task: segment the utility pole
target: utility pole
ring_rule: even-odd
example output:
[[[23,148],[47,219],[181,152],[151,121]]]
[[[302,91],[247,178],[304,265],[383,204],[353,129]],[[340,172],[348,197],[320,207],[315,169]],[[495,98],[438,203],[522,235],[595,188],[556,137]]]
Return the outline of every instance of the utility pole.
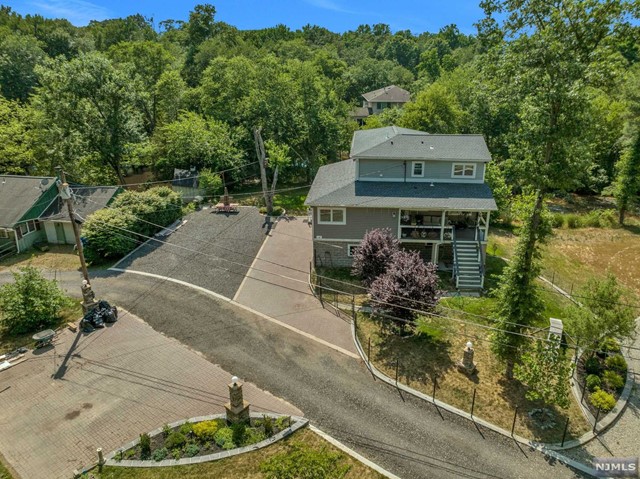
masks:
[[[80,237],[79,227],[75,219],[73,208],[73,202],[70,187],[66,181],[65,172],[60,166],[56,166],[56,170],[59,176],[61,182],[58,186],[60,197],[67,205],[69,217],[71,222],[74,233],[76,245],[80,260],[82,272],[84,279],[89,286],[90,282],[88,272],[84,256],[82,243]]]
[[[275,169],[270,192],[269,189],[266,171],[266,162],[267,164],[266,152],[261,135],[261,128],[254,128],[254,136],[257,156],[259,161],[261,173],[261,177],[263,193],[265,199],[265,203],[267,211],[267,215],[271,215],[273,211],[273,199],[275,192],[278,175],[278,165]]]

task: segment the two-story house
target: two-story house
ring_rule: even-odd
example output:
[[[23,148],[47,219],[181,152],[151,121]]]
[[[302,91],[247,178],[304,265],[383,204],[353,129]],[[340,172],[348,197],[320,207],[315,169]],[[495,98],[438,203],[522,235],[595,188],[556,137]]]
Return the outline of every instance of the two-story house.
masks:
[[[410,93],[406,90],[394,85],[390,85],[376,90],[362,94],[363,100],[362,107],[358,107],[352,112],[351,116],[361,125],[368,116],[382,112],[385,108],[392,108],[401,107],[406,103],[410,101]]]
[[[489,187],[485,182],[485,169],[491,157],[483,137],[479,135],[447,135],[433,134],[393,126],[377,129],[356,131],[353,136],[349,160],[320,167],[305,203],[311,208],[315,265],[350,267],[353,253],[366,232],[375,228],[390,228],[404,248],[418,250],[426,260],[436,263],[441,270],[451,270],[459,289],[476,290],[483,288],[485,257],[490,215],[497,207]]]

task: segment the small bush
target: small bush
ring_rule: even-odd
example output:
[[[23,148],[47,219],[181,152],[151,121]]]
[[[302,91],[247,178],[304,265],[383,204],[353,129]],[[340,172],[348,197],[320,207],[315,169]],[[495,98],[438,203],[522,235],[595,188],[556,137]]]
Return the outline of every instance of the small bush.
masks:
[[[200,452],[200,448],[195,444],[189,444],[185,447],[184,452],[184,456],[187,457],[191,457],[195,456]]]
[[[271,216],[275,217],[280,216],[284,213],[284,209],[280,206],[274,206],[272,210],[272,212]],[[267,214],[267,210],[266,207],[261,207],[258,211],[262,214]]]
[[[291,425],[291,417],[289,416],[282,416],[278,418],[277,418],[275,422],[279,430],[283,430]]]
[[[586,386],[588,390],[592,392],[601,387],[601,381],[600,377],[594,374],[589,374],[586,378]]]
[[[240,446],[244,444],[246,433],[246,425],[240,422],[232,425],[232,440],[236,445]]]
[[[216,432],[214,437],[216,444],[220,447],[224,448],[226,444],[233,444],[233,432],[231,428],[227,427],[223,427]]]
[[[255,428],[246,428],[244,440],[241,445],[243,446],[255,444],[264,440],[267,438],[266,434],[261,429]]]
[[[157,449],[153,452],[152,459],[158,462],[163,460],[168,456],[169,452],[165,447]]]
[[[124,455],[122,450],[120,450],[116,452],[113,458],[116,462],[121,462],[124,456]],[[1,475],[0,477],[2,477]]]
[[[599,228],[601,225],[601,216],[599,211],[593,210],[588,213],[588,214],[583,216],[581,220],[582,226],[585,227]]]
[[[172,454],[173,459],[178,460],[182,457],[182,451],[179,449],[174,449],[171,454]]]
[[[140,449],[140,453],[142,458],[145,459],[149,457],[151,453],[151,439],[149,435],[145,433],[140,435],[140,439],[139,443]]]
[[[591,357],[586,361],[585,365],[585,369],[588,375],[589,374],[594,374],[598,375],[601,371],[602,370],[602,366],[600,362],[597,357]]]
[[[614,397],[609,393],[600,389],[598,389],[589,396],[591,404],[595,407],[599,409],[603,412],[608,412],[615,407],[616,401]]]
[[[172,432],[165,440],[164,444],[165,448],[171,450],[177,448],[181,448],[185,445],[186,441],[184,434],[177,432]]]
[[[565,219],[567,227],[571,229],[580,228],[582,224],[580,215],[575,214],[566,214]]]
[[[621,349],[620,343],[614,338],[606,338],[602,343],[600,347],[600,350],[607,353],[620,353]]]
[[[187,422],[180,426],[179,432],[185,436],[190,436],[193,432],[193,424]]]
[[[627,363],[623,356],[619,354],[615,354],[615,355],[607,357],[605,361],[605,364],[608,369],[615,371],[619,373],[626,373],[627,369]]]
[[[564,215],[561,213],[553,213],[551,216],[550,220],[552,228],[561,228],[564,226],[565,220]]]
[[[162,437],[166,439],[172,431],[168,424],[164,424],[164,425],[162,428]]]
[[[124,459],[128,460],[133,458],[136,454],[136,450],[137,449],[133,448],[126,451],[125,451],[124,455]],[[146,457],[148,457],[147,455]]]
[[[273,419],[269,416],[264,415],[263,418],[263,424],[264,430],[266,437],[270,437],[273,436],[274,432],[273,427]]]
[[[214,440],[215,435],[219,428],[218,422],[214,420],[210,420],[197,423],[193,426],[193,432],[196,437],[202,441],[209,441]]]
[[[614,371],[608,370],[603,372],[603,380],[604,382],[610,390],[617,390],[623,388],[625,383],[623,377],[619,374]]]
[[[601,211],[600,216],[600,227],[605,228],[618,227],[618,218],[615,210],[611,209]]]

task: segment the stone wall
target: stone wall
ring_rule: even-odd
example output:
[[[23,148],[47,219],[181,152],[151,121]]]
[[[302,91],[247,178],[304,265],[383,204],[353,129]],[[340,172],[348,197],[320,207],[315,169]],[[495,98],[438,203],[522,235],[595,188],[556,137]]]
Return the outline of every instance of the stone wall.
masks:
[[[351,267],[352,263],[352,257],[348,256],[348,245],[353,243],[316,240],[314,242],[314,258],[316,266],[333,267]]]

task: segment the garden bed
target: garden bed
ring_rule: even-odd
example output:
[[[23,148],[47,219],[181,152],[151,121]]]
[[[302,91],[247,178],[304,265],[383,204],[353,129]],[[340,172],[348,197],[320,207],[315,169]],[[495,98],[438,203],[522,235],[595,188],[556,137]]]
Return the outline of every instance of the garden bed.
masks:
[[[307,425],[308,421],[302,418],[269,414],[252,414],[249,424],[228,424],[223,414],[199,417],[167,424],[147,434],[143,434],[137,439],[106,456],[107,464],[112,466],[145,467],[177,465],[211,461],[264,447],[290,434],[294,431]]]

